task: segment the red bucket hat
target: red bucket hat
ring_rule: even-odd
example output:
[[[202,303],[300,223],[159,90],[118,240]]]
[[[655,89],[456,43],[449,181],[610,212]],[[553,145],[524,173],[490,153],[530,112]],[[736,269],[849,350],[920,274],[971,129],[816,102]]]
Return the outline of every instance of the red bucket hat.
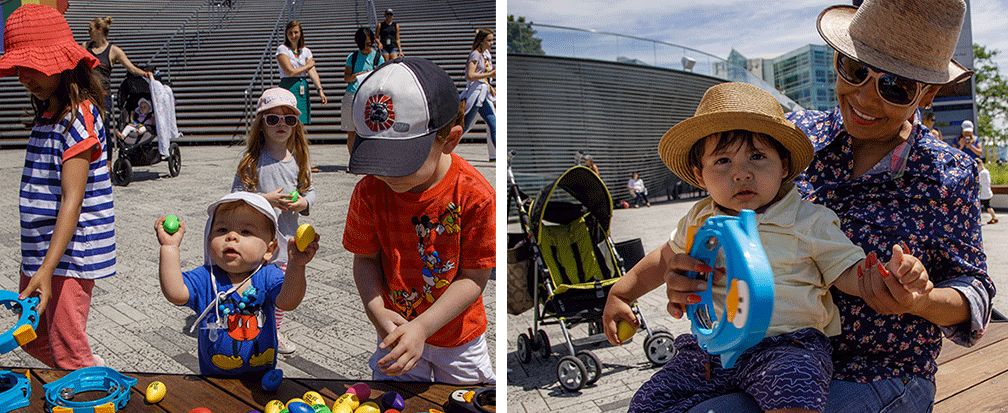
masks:
[[[13,12],[7,20],[4,35],[4,53],[0,58],[0,78],[14,75],[16,66],[31,68],[49,76],[75,68],[82,59],[92,68],[97,67],[100,63],[93,55],[76,43],[68,24],[62,14],[53,7],[35,4],[28,4],[20,7]]]

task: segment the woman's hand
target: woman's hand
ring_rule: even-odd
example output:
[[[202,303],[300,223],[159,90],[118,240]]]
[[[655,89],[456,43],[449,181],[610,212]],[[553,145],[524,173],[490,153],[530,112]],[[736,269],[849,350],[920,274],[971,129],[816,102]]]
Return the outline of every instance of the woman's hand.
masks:
[[[933,289],[933,285],[919,260],[902,247],[894,244],[893,251],[893,257],[884,267],[873,252],[865,259],[868,270],[863,276],[858,279],[858,284],[863,300],[874,310],[880,314],[916,314],[929,303],[929,296]]]
[[[321,102],[323,105],[327,104],[328,100],[327,97],[323,91],[324,90],[319,89],[319,93],[321,100]]]
[[[703,262],[686,254],[677,254],[663,249],[662,260],[666,268],[665,281],[668,300],[667,311],[675,318],[681,318],[685,313],[686,305],[699,303],[701,299],[697,292],[706,290],[708,284],[704,281],[691,278],[684,275],[687,271],[709,272],[713,270]]]

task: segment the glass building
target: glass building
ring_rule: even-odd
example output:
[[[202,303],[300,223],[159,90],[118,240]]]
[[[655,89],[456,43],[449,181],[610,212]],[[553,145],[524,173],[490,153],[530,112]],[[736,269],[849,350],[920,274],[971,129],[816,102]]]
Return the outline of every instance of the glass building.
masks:
[[[774,86],[806,109],[829,110],[836,106],[835,85],[836,75],[832,65],[833,50],[829,46],[809,44],[773,59]]]

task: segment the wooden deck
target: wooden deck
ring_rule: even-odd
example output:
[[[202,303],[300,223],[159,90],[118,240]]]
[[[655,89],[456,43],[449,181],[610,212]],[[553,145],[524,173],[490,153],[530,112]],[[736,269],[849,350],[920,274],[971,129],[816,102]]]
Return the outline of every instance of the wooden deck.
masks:
[[[939,366],[936,376],[936,402],[934,411],[938,413],[983,412],[1008,412],[1008,322],[991,322],[983,338],[974,347],[966,348],[946,341],[938,360]]]
[[[210,378],[194,375],[178,375],[135,373],[124,373],[139,380],[124,412],[177,412],[186,413],[196,407],[205,407],[216,413],[246,412],[252,410],[263,411],[264,404],[274,399],[284,401],[294,398],[300,398],[306,391],[313,390],[325,397],[329,408],[337,397],[345,392],[356,381],[300,379],[285,379],[277,393],[267,393],[261,390],[258,381]],[[367,382],[372,388],[371,399],[376,400],[386,391],[395,391],[404,397],[406,406],[403,412],[427,412],[432,408],[442,410],[451,392],[464,387],[425,383]],[[31,370],[32,393],[30,407],[19,411],[38,413],[46,412],[42,385],[61,378],[67,372],[47,370]],[[156,380],[165,383],[168,395],[159,403],[152,405],[144,403],[144,392],[148,384]],[[24,372],[24,369],[10,368],[15,372]]]

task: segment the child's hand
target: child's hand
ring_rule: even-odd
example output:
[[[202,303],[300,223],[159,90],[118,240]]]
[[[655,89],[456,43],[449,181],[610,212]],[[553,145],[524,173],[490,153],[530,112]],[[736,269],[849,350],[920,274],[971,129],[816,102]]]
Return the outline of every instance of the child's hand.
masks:
[[[379,338],[383,340],[398,327],[406,324],[409,322],[399,313],[384,307],[376,310],[372,316]]]
[[[287,245],[288,253],[288,265],[304,266],[312,260],[319,247],[320,236],[316,233],[314,240],[306,247],[304,251],[299,251],[296,245],[296,241],[294,237],[289,237]]]
[[[266,198],[270,205],[274,207],[286,211],[286,206],[289,200],[289,194],[285,193],[282,188],[277,188],[275,191],[267,193],[261,194]]]
[[[158,240],[161,246],[171,246],[180,247],[186,227],[185,222],[181,219],[179,219],[179,230],[173,234],[168,234],[164,229],[163,225],[165,220],[165,216],[162,216],[155,221],[155,229]]]
[[[930,280],[927,272],[920,260],[911,254],[908,248],[900,245],[893,245],[893,251],[891,259],[887,266],[891,274],[895,276],[907,291],[911,293],[922,294],[926,294],[933,289],[933,284]]]
[[[611,345],[621,345],[622,343],[619,339],[617,334],[618,330],[617,324],[620,320],[628,322],[638,328],[638,320],[634,314],[629,303],[620,298],[615,294],[609,293],[603,313],[603,319],[602,321],[605,335]]]
[[[287,210],[299,213],[308,208],[308,204],[304,196],[299,196],[297,202],[290,202],[291,197],[289,193],[284,199],[287,203]]]
[[[391,348],[390,353],[377,362],[377,366],[382,373],[391,376],[398,376],[411,370],[421,358],[427,337],[426,328],[417,322],[413,321],[397,327],[383,340],[379,347],[383,349]]]
[[[45,310],[52,294],[52,287],[51,282],[52,274],[52,270],[47,270],[40,268],[30,279],[28,283],[19,295],[19,299],[24,299],[37,291],[39,293],[38,297],[40,301],[37,307],[38,313],[41,315]]]

